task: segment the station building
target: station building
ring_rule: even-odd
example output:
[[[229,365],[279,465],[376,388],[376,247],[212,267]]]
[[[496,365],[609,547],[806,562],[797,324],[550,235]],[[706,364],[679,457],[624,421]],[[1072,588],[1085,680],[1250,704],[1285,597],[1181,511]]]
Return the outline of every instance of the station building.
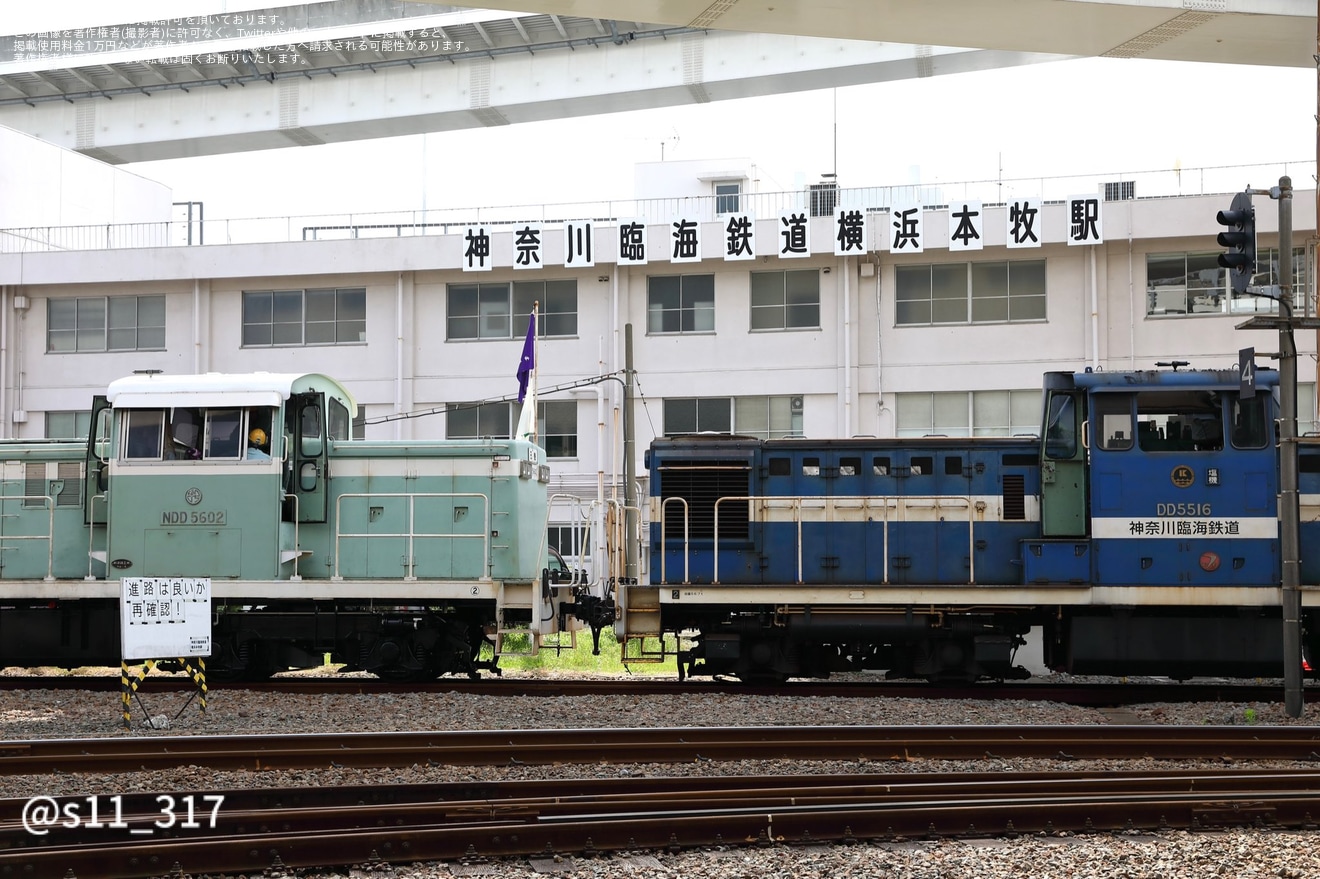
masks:
[[[91,399],[113,379],[147,368],[171,373],[320,371],[344,381],[360,405],[355,434],[384,439],[509,436],[519,420],[517,371],[533,302],[538,303],[538,435],[551,461],[551,492],[592,498],[602,480],[613,489],[620,480],[622,382],[629,335],[637,390],[634,406],[639,474],[642,451],[655,435],[712,430],[766,437],[1005,435],[1039,432],[1041,374],[1051,370],[1131,370],[1185,360],[1189,369],[1235,366],[1240,348],[1255,346],[1262,367],[1279,347],[1277,333],[1237,329],[1252,315],[1276,312],[1280,265],[1292,267],[1297,308],[1314,310],[1315,192],[1299,189],[1292,200],[1293,254],[1279,258],[1277,204],[1257,194],[1258,272],[1242,295],[1218,265],[1217,220],[1248,172],[1263,190],[1285,173],[1309,184],[1315,164],[1197,172],[951,184],[850,187],[828,178],[790,192],[763,192],[749,159],[639,165],[633,196],[606,204],[493,207],[341,217],[214,220],[157,183],[3,130],[4,155],[23,152],[41,175],[5,171],[0,227],[0,435],[25,438],[85,436]],[[1301,333],[1298,343],[1300,431],[1316,431],[1317,334]],[[551,535],[571,555],[565,516]]]

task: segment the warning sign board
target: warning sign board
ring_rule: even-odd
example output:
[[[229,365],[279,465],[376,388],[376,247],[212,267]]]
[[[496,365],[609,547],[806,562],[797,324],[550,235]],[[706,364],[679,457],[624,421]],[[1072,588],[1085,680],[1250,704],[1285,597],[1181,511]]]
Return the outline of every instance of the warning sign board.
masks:
[[[204,657],[211,655],[211,578],[167,577],[126,577],[121,580],[121,631],[122,657],[125,661],[167,658]]]

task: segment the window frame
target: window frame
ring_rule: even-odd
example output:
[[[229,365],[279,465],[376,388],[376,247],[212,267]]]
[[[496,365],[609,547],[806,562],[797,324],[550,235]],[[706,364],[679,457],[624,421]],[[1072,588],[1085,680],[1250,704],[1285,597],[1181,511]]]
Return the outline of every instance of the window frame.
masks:
[[[649,275],[647,279],[647,335],[710,334],[715,332],[715,316],[714,273]],[[670,303],[658,301],[662,296],[672,298]],[[676,290],[656,289],[676,285]],[[667,329],[665,324],[678,324]]]
[[[47,297],[46,330],[46,354],[107,353],[167,350],[166,337],[167,306],[165,294],[83,297]],[[132,333],[132,345],[112,344],[116,337],[123,338]],[[131,302],[133,314],[131,322],[123,322],[124,313]],[[70,339],[73,344],[66,346],[56,345],[56,340]],[[143,323],[143,311],[149,311],[147,319],[160,322]],[[61,314],[72,306],[72,314]],[[143,335],[149,336],[144,344]]]
[[[281,348],[337,346],[366,344],[366,287],[326,287],[297,289],[259,289],[242,291],[240,325],[240,348]],[[327,305],[331,313],[328,319],[324,316]],[[331,329],[331,338],[325,338],[327,329]]]
[[[803,331],[820,329],[820,269],[778,270],[749,273],[749,332]],[[809,277],[812,282],[805,287],[814,287],[814,290],[797,289],[796,293],[812,301],[790,302],[790,282],[794,280],[805,282]],[[790,319],[796,312],[797,320]]]
[[[576,278],[452,283],[446,285],[446,341],[480,341],[521,339],[526,335],[533,302],[539,303],[538,338],[576,338],[578,334],[578,284]],[[472,303],[462,303],[461,299],[470,297],[476,293]]]
[[[894,325],[898,327],[934,326],[962,326],[1048,322],[1048,267],[1046,258],[941,263],[920,263],[897,265],[894,271],[895,306]]]
[[[521,412],[521,405],[510,401],[477,403],[452,403],[446,406],[445,439],[512,439]],[[538,400],[537,405],[537,442],[546,452],[547,458],[572,459],[578,456],[577,402],[573,400]],[[476,412],[476,432],[455,433],[455,413]],[[573,434],[561,433],[550,434],[546,432],[551,415],[556,423],[572,419]],[[481,432],[483,426],[492,428],[490,433]],[[497,431],[493,428],[501,425],[504,429]],[[466,420],[466,414],[460,414],[460,419]],[[553,443],[547,441],[556,438]]]

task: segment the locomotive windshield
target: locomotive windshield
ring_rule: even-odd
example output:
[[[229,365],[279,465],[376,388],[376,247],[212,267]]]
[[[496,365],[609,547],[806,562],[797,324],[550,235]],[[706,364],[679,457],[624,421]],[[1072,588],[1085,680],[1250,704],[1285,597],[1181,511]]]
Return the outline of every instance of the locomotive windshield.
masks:
[[[258,429],[267,438],[270,434],[274,411],[271,407],[255,406],[246,408],[230,407],[181,407],[125,410],[123,414],[123,442],[121,458],[127,461],[243,461],[251,433]]]
[[[1142,451],[1219,451],[1223,449],[1224,441],[1222,401],[1219,392],[1196,390],[1160,390],[1137,394],[1137,440]]]

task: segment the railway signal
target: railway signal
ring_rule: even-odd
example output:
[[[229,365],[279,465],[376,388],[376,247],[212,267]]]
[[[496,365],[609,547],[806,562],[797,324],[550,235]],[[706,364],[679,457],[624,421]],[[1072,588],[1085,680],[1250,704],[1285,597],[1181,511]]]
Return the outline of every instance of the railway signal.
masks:
[[[1217,235],[1217,244],[1230,249],[1218,256],[1218,264],[1228,270],[1232,291],[1237,294],[1245,293],[1256,270],[1256,239],[1255,214],[1250,191],[1235,194],[1229,210],[1217,212],[1216,219],[1218,223],[1229,228]]]

